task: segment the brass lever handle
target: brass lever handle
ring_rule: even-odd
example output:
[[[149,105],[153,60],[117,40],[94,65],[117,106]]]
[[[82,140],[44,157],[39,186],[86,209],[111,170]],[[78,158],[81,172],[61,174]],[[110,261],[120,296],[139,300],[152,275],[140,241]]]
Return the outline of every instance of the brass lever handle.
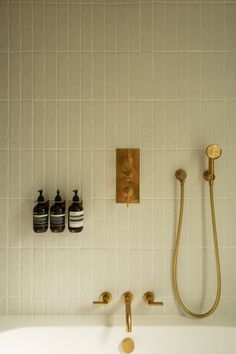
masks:
[[[98,301],[93,301],[93,304],[98,305],[105,305],[110,303],[112,299],[112,295],[108,292],[103,292],[100,296],[99,298],[102,300]]]
[[[154,306],[162,306],[165,304],[162,302],[155,302],[155,296],[153,292],[146,292],[143,297],[145,302],[149,305]]]

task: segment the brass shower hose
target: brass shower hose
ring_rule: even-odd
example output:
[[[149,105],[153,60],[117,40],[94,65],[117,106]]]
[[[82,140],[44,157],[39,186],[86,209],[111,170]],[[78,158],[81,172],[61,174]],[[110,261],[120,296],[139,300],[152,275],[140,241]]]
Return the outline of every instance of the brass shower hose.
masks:
[[[216,293],[215,300],[211,308],[207,311],[203,313],[196,313],[188,309],[185,305],[181,298],[178,287],[177,278],[177,268],[178,256],[181,234],[182,224],[183,220],[184,204],[184,184],[186,176],[186,172],[183,170],[176,171],[179,172],[181,171],[183,178],[179,178],[176,176],[180,181],[181,187],[181,196],[179,216],[176,241],[174,253],[173,264],[173,273],[172,271],[173,279],[173,286],[177,301],[181,309],[190,316],[196,318],[204,318],[210,316],[217,308],[220,300],[221,294],[221,279],[220,260],[219,255],[217,235],[216,222],[215,212],[214,201],[213,180],[209,181],[210,197],[211,214],[213,234],[213,238],[215,255],[215,259],[217,280],[217,289]]]

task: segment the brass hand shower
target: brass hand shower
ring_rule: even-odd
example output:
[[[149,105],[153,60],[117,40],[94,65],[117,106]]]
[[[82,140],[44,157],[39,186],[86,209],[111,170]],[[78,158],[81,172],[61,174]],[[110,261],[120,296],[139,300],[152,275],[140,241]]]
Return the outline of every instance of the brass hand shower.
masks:
[[[214,171],[214,160],[220,157],[222,153],[220,146],[215,144],[207,146],[206,153],[209,159],[209,165],[208,170],[204,172],[203,176],[205,180],[209,182],[210,196],[211,213],[213,234],[213,238],[215,254],[216,265],[217,285],[217,289],[215,299],[213,304],[211,308],[207,311],[203,313],[198,314],[193,312],[186,307],[181,298],[178,287],[177,278],[177,264],[179,248],[181,233],[183,218],[184,204],[184,185],[187,175],[183,169],[176,171],[175,177],[180,181],[181,187],[181,196],[179,216],[179,220],[177,230],[177,234],[173,262],[173,269],[172,273],[173,277],[173,286],[177,301],[182,310],[186,313],[192,317],[197,318],[204,318],[210,316],[217,308],[220,300],[221,294],[221,279],[220,260],[219,255],[217,235],[216,222],[214,202],[214,197],[213,186],[215,178]]]

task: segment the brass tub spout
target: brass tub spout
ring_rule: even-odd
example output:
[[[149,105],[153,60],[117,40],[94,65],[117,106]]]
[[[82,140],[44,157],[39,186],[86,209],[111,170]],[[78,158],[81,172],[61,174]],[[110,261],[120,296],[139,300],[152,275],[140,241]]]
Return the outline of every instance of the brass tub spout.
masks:
[[[127,332],[131,332],[132,330],[132,316],[131,307],[131,303],[133,300],[133,294],[130,292],[125,292],[122,296],[123,300],[125,304],[125,310],[126,326],[126,330]]]

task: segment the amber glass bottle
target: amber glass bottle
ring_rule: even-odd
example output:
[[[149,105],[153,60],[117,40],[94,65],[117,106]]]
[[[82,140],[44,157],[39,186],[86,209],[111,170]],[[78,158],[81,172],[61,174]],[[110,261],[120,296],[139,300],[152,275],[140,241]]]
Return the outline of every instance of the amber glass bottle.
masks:
[[[37,203],[33,210],[33,229],[35,233],[43,233],[47,231],[48,227],[48,217],[49,201],[45,202],[43,195],[43,190],[40,190],[38,191],[40,194],[38,198]]]
[[[81,232],[83,228],[83,223],[84,213],[82,203],[79,198],[78,194],[78,190],[75,190],[73,191],[75,194],[73,198],[73,202],[69,208],[68,211],[68,228],[70,232],[77,233]]]
[[[65,228],[65,203],[62,199],[60,195],[60,191],[58,190],[57,189],[57,194],[55,198],[55,203],[51,206],[50,211],[50,228],[52,232],[57,233],[63,232]]]

